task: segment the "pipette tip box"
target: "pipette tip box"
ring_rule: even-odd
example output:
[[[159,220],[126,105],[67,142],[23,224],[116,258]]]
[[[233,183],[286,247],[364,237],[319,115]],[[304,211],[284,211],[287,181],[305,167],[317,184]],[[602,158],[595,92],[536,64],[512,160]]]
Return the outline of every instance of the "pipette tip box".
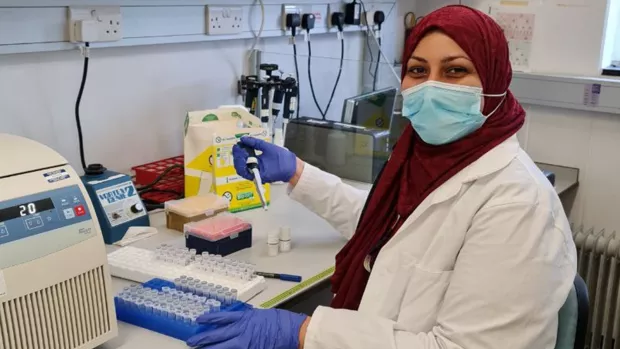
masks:
[[[212,325],[201,325],[196,323],[195,318],[181,318],[154,308],[144,305],[144,300],[138,301],[137,304],[126,301],[120,292],[114,299],[117,317],[118,320],[184,341],[196,334],[200,333],[216,328]],[[178,291],[174,283],[160,279],[153,279],[143,284],[143,289],[149,289],[157,291],[161,294],[165,288]],[[237,301],[233,301],[226,305],[222,304],[219,312],[245,311],[253,308],[249,304]],[[199,295],[185,291],[183,293],[188,296],[199,297]]]
[[[170,229],[183,232],[185,223],[196,222],[216,215],[220,213],[228,211],[229,204],[227,199],[208,192],[207,194],[166,202],[165,207],[167,226]]]
[[[194,249],[199,253],[206,252],[213,254],[225,256],[235,252],[252,246],[252,226],[247,222],[231,214],[221,214],[198,222],[191,222],[184,225],[184,229],[186,240],[186,247],[190,249]]]

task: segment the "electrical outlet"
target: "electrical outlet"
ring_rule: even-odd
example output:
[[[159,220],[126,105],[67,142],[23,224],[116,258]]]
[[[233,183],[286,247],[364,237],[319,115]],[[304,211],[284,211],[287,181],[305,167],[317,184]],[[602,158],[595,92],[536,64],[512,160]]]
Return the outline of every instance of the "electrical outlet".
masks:
[[[122,33],[123,24],[120,6],[100,6],[95,7],[69,7],[69,33],[71,42],[103,42],[118,41],[123,38]]]
[[[225,7],[219,6],[207,6],[207,35],[214,35],[239,34],[243,32],[243,6],[229,6]]]
[[[300,6],[283,4],[282,7],[282,30],[286,31],[287,30],[286,21],[287,14],[299,14],[300,18],[301,17],[302,13],[302,10]]]
[[[327,18],[327,25],[328,29],[334,28],[334,26],[331,21],[331,17],[333,13],[338,12],[343,12],[344,14],[344,10],[342,6],[340,5],[330,4],[328,5]]]
[[[321,8],[323,5],[319,6],[305,5],[297,5],[283,4],[282,6],[281,23],[283,32],[288,30],[286,23],[286,18],[287,14],[299,14],[301,18],[302,14],[314,14],[315,18],[315,28],[326,27],[327,19],[323,17],[327,13],[322,13]]]

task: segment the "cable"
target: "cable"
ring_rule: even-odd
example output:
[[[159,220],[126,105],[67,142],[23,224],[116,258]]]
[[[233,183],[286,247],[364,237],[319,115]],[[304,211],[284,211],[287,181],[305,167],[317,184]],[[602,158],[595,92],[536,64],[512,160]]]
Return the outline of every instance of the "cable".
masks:
[[[160,174],[152,182],[137,189],[139,193],[140,192],[143,192],[151,189],[156,185],[169,173],[173,170],[177,168],[184,168],[184,166],[179,164],[175,164],[177,165],[172,165],[168,167]]]
[[[250,52],[255,49],[258,44],[261,37],[263,33],[265,21],[265,10],[264,1],[262,0],[256,0],[259,2],[261,13],[261,24],[258,32],[256,36],[255,35],[255,40],[249,51],[248,56],[252,53]]]
[[[80,86],[75,106],[75,113],[76,123],[78,134],[79,148],[81,164],[83,169],[87,168],[85,157],[83,141],[83,136],[81,124],[79,111],[82,98],[87,78],[89,63],[89,42],[85,42],[85,47],[83,51],[84,57],[83,72]]]
[[[374,78],[374,76],[372,70],[372,64],[374,60],[374,58],[370,44],[370,32],[372,31],[370,25],[369,26],[367,22],[366,44],[370,57],[370,59],[368,71],[370,75]],[[359,2],[360,2],[364,16],[366,16],[366,10],[364,1],[360,0]],[[380,60],[379,56],[377,60]]]
[[[380,57],[378,57],[375,68],[373,78],[373,91],[376,91],[377,87],[377,80],[379,67],[380,61]],[[378,49],[381,50],[381,38],[380,38],[376,41],[378,41]]]
[[[299,75],[299,71],[297,57],[297,49],[295,37],[296,37],[296,30],[301,24],[301,18],[299,14],[295,14],[291,13],[292,14],[287,14],[286,19],[286,27],[291,29],[291,42],[293,46],[294,62],[296,75],[296,79],[298,86],[298,101],[300,101],[300,91],[301,89],[299,85],[300,84]],[[298,102],[296,106],[296,113],[298,119],[300,116],[300,103]]]
[[[368,71],[370,75],[374,78],[372,67],[374,59],[370,43],[370,37],[369,33],[367,33],[366,38],[366,43],[369,55],[370,55],[370,59]]]
[[[312,55],[311,42],[312,41],[308,40],[308,79],[313,99],[316,107],[321,115],[322,119],[324,120],[326,119],[326,115],[321,108],[316,97],[316,96],[313,85],[311,70],[311,57]]]
[[[379,51],[381,55],[380,55],[386,62],[390,68],[392,73],[399,83],[400,84],[401,83],[401,79],[399,74],[397,74],[392,64],[388,63],[390,62],[387,58],[382,50],[379,50]],[[377,37],[376,37],[373,32],[373,37],[378,45],[380,45],[380,44]]]
[[[299,87],[300,84],[299,75],[299,71],[297,57],[297,50],[296,43],[293,43],[294,61],[296,77],[296,80]],[[301,102],[300,96],[300,92],[301,88],[298,88],[297,95],[297,99],[298,101],[296,107],[296,118],[300,117],[299,111],[300,113],[300,100]]]
[[[383,11],[376,11],[373,15],[373,21],[377,26],[379,36],[377,39],[378,49],[381,53],[382,46],[381,48],[381,31],[382,25],[385,21],[385,16]],[[376,91],[377,86],[379,63],[380,65],[380,58],[381,58],[379,53],[373,77],[373,91]],[[373,34],[374,36],[374,31]]]
[[[345,40],[341,39],[341,54],[340,61],[339,70],[336,81],[333,88],[329,101],[325,110],[325,114],[326,116],[328,112],[335,95],[336,90],[340,80],[343,68],[344,58],[344,41]]]

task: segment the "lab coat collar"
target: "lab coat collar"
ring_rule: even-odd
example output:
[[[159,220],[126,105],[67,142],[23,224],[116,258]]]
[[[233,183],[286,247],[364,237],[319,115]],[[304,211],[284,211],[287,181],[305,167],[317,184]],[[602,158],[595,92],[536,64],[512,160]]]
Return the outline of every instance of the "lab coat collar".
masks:
[[[496,172],[506,167],[518,154],[520,147],[517,136],[515,134],[489,151],[477,160],[458,173],[455,177],[460,179],[462,183],[471,182]]]
[[[405,222],[401,230],[414,221],[433,205],[446,201],[455,196],[459,193],[463,185],[496,172],[506,167],[518,154],[520,146],[516,135],[511,137],[494,148],[455,175],[434,191],[418,206]]]

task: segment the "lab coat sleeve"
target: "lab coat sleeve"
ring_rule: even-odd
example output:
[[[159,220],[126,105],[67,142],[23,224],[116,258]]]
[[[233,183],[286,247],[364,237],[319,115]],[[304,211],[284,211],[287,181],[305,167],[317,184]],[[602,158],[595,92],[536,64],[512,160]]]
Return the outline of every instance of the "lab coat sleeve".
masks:
[[[290,197],[324,219],[344,236],[349,240],[354,233],[368,194],[366,191],[360,190],[342,182],[340,178],[323,171],[309,164],[305,164],[303,172],[297,184],[290,192]]]
[[[479,211],[474,220],[458,257],[434,328],[426,333],[415,333],[405,330],[407,324],[357,312],[320,307],[315,312],[306,333],[305,349],[495,349],[500,348],[523,349],[554,349],[557,330],[557,315],[571,288],[576,269],[574,245],[567,240],[566,226],[557,227],[548,210],[529,204],[509,204]]]

